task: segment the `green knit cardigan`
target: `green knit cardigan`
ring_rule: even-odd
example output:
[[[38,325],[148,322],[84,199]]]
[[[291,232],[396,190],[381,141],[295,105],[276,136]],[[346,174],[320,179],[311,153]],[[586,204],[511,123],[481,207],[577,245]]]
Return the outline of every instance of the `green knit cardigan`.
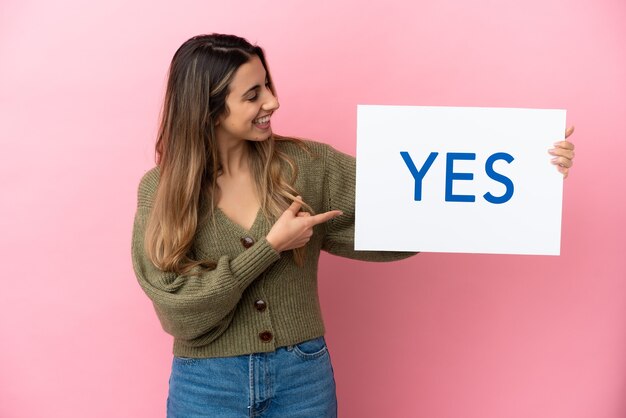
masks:
[[[317,289],[317,273],[320,250],[344,257],[372,261],[390,261],[407,257],[415,253],[354,251],[355,159],[324,144],[304,140],[307,150],[290,140],[278,140],[276,146],[291,157],[299,168],[295,188],[317,214],[339,208],[344,214],[314,228],[314,233],[306,247],[306,261],[302,267],[296,265],[290,251],[278,253],[269,245],[265,238],[272,226],[259,211],[249,232],[233,222],[220,209],[215,209],[213,218],[199,224],[191,251],[196,259],[212,260],[217,263],[217,268],[183,276],[158,270],[144,252],[145,227],[159,180],[158,166],[152,169],[142,177],[138,191],[138,205],[133,228],[132,249],[133,266],[140,285],[152,302],[164,330],[174,337],[173,353],[177,356],[198,358],[231,356],[270,351],[324,335],[324,330]]]

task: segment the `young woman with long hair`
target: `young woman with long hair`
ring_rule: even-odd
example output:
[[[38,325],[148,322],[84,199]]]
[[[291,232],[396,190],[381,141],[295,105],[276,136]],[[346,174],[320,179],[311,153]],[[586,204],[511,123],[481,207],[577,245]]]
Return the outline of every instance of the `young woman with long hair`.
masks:
[[[174,337],[173,358],[167,405],[167,417],[334,417],[337,413],[334,377],[326,344],[317,291],[317,266],[320,250],[360,260],[385,261],[401,259],[415,253],[354,251],[354,211],[355,159],[321,143],[281,137],[272,133],[270,118],[279,105],[263,50],[236,36],[215,34],[192,37],[177,50],[171,63],[156,147],[156,167],[146,173],[140,182],[132,245],[133,264],[140,285],[151,300],[164,330]],[[558,168],[566,176],[573,159],[573,144],[563,140],[552,152]]]

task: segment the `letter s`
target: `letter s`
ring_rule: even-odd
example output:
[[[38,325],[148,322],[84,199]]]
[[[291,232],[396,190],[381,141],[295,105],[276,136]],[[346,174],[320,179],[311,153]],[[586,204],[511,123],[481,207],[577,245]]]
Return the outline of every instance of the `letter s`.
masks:
[[[502,152],[495,153],[488,158],[485,165],[486,174],[492,179],[505,185],[506,189],[505,193],[501,197],[496,197],[488,192],[482,196],[489,202],[495,204],[501,204],[510,200],[514,192],[514,183],[507,177],[494,171],[493,166],[494,162],[498,160],[504,160],[508,163],[510,163],[515,159],[510,154]]]

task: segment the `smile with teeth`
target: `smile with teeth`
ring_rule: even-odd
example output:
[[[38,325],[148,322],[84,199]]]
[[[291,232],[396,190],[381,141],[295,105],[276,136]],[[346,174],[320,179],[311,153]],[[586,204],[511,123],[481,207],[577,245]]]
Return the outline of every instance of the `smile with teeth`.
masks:
[[[254,120],[253,121],[254,124],[263,125],[269,122],[270,118],[270,115],[266,115],[266,116],[261,117]]]

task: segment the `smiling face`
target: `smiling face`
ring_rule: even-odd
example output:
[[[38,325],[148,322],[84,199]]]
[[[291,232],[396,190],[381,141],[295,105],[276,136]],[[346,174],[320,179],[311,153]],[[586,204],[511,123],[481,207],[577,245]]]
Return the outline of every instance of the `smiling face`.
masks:
[[[229,86],[229,93],[226,99],[227,113],[219,117],[214,131],[219,142],[237,140],[263,141],[269,138],[272,133],[270,119],[272,114],[279,106],[278,100],[273,93],[268,82],[266,70],[258,56],[253,56],[249,61],[243,64],[237,69]]]

